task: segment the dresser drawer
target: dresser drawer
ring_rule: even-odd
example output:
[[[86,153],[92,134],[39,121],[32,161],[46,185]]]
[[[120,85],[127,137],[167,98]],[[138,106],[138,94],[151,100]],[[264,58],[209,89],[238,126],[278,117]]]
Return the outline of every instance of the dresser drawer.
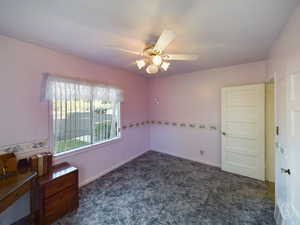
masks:
[[[49,224],[61,217],[70,212],[78,207],[78,189],[76,186],[72,186],[52,196],[45,200],[45,207],[44,211],[45,215],[45,224]]]
[[[74,172],[67,174],[61,177],[56,179],[51,182],[46,184],[44,188],[44,192],[45,198],[47,198],[69,187],[75,185],[77,185],[77,171],[74,171]]]
[[[37,225],[47,225],[52,223],[63,216],[67,213],[77,208],[79,204],[78,187],[78,169],[65,162],[60,164],[55,165],[49,173],[44,176],[38,178],[37,182],[39,187],[39,209],[37,213]]]

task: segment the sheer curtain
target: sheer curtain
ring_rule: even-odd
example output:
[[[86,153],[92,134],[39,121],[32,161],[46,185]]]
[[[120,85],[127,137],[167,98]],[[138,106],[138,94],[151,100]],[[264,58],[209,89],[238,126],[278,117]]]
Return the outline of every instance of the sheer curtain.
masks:
[[[52,101],[55,97],[57,91],[56,87],[60,87],[64,89],[68,89],[70,95],[67,95],[63,92],[60,93],[62,99],[68,99],[71,95],[75,95],[79,92],[82,100],[98,100],[114,102],[123,102],[123,94],[122,90],[116,87],[108,85],[88,82],[74,79],[51,75],[46,75],[45,95],[45,99]]]
[[[118,134],[120,123],[120,103],[123,99],[122,90],[112,86],[87,82],[49,75],[46,78],[45,95],[45,99],[52,102],[53,132],[53,145],[55,153],[59,153],[84,146],[109,140],[118,136]]]

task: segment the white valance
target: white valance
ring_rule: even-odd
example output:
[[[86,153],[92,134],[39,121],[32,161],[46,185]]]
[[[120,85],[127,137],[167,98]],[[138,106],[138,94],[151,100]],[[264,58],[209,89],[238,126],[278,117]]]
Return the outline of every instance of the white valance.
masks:
[[[57,76],[50,75],[46,75],[45,82],[46,80],[45,87],[45,93],[44,95],[46,100],[52,101],[55,99],[66,100],[70,100],[75,98],[82,100],[99,100],[113,102],[123,102],[123,94],[122,90],[116,87],[104,84],[95,83],[68,78]]]

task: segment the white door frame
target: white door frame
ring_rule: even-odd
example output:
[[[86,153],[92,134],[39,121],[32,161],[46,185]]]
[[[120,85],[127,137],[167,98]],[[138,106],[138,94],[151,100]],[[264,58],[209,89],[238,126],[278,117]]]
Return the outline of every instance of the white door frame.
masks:
[[[266,82],[266,120],[265,118],[266,126],[266,177],[266,181],[273,182],[274,184],[275,180],[275,152],[276,124],[276,117],[275,94],[276,90],[275,89],[275,79],[273,78]],[[273,107],[271,107],[272,105],[273,102]]]

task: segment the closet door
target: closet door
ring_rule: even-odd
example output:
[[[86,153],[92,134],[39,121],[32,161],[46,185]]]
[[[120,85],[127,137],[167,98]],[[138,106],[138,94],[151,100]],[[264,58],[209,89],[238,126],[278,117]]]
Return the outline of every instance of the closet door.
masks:
[[[260,84],[256,85],[252,85],[222,88],[222,170],[233,173],[242,175],[261,180],[265,180],[265,84]]]

